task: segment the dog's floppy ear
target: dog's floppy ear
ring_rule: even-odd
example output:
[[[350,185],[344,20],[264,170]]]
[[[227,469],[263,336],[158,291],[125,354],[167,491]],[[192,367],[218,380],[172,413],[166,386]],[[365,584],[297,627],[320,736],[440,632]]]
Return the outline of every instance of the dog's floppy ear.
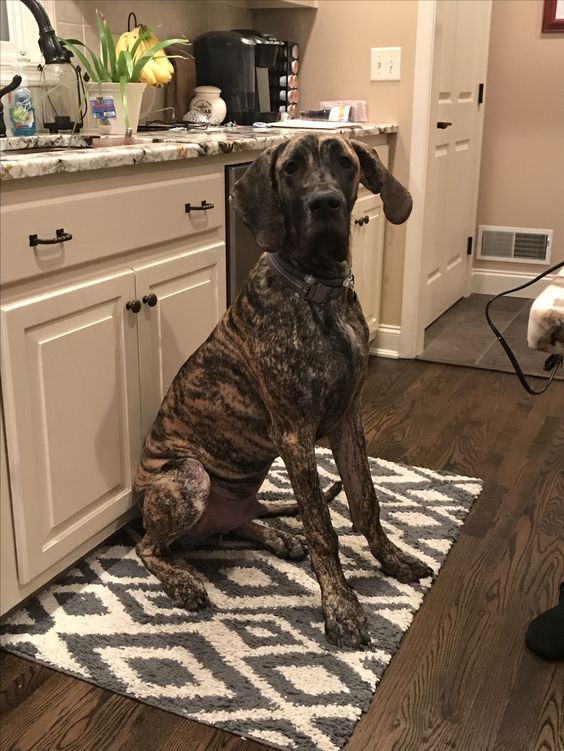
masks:
[[[406,221],[411,213],[412,205],[412,197],[408,190],[401,185],[382,164],[375,150],[359,141],[351,140],[350,142],[360,161],[360,182],[372,192],[381,195],[386,219],[395,224],[400,224]]]
[[[230,196],[231,203],[244,223],[254,234],[257,245],[263,250],[274,252],[278,251],[284,244],[286,234],[284,216],[274,175],[276,158],[285,145],[284,143],[277,146],[268,148],[251,164],[243,175],[235,184]]]

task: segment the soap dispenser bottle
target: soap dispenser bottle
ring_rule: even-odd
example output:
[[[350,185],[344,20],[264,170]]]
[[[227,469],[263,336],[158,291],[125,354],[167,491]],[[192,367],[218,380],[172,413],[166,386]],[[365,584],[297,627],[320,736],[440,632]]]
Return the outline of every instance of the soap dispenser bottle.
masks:
[[[9,117],[13,136],[32,136],[36,134],[36,118],[32,92],[28,85],[28,80],[25,74],[23,67],[19,62],[14,65],[14,74],[20,75],[22,80],[21,85],[14,91],[9,94]]]

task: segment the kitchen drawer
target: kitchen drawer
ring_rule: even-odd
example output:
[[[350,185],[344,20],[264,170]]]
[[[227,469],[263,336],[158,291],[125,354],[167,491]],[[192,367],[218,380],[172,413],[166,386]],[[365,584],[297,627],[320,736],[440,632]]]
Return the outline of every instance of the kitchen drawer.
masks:
[[[103,190],[82,191],[75,195],[39,198],[32,203],[27,200],[2,206],[1,220],[2,284],[35,276],[43,272],[63,269],[109,256],[166,242],[222,227],[224,220],[224,186],[222,173],[210,173],[123,186],[109,187],[106,182]],[[51,245],[30,246],[30,235],[34,234],[43,239],[55,238],[57,228],[72,235],[72,240]],[[202,202],[213,204],[213,208],[186,212],[184,205],[201,206]]]

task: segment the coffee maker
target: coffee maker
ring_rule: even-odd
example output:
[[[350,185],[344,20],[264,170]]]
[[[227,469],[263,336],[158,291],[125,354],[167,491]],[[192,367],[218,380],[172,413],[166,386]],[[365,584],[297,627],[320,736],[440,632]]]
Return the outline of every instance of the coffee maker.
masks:
[[[277,93],[271,86],[272,75],[284,44],[272,35],[250,30],[233,30],[205,32],[194,40],[194,49],[198,85],[212,85],[220,88],[222,97],[228,106],[226,119],[244,125],[252,125],[255,121],[272,122],[279,119],[279,105]]]

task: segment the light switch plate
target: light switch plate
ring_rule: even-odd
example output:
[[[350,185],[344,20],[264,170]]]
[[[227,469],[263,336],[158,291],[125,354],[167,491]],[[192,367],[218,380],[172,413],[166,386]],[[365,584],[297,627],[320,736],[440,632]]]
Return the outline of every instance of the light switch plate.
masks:
[[[370,81],[400,81],[401,53],[401,47],[387,47],[385,48],[371,48],[371,68]]]

